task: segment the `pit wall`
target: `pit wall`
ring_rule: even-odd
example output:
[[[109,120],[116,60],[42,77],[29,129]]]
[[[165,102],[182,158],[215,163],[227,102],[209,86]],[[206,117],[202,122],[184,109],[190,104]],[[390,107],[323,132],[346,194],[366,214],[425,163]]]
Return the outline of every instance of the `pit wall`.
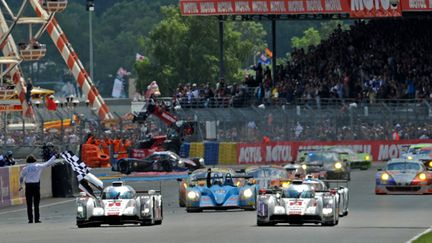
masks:
[[[19,191],[19,176],[21,171],[25,165],[14,165],[16,166],[0,167],[0,208],[8,206],[24,204],[25,202],[25,190]],[[51,168],[46,168],[48,169],[43,170],[41,177],[41,198],[45,198],[52,197],[52,187],[51,172]]]
[[[183,157],[203,157],[206,165],[224,165],[247,164],[269,164],[274,163],[278,164],[288,163],[296,160],[297,156],[299,150],[318,149],[324,146],[339,146],[352,148],[355,151],[368,153],[372,155],[372,161],[385,161],[390,159],[399,157],[406,147],[411,144],[426,143],[432,143],[432,139],[424,140],[415,140],[385,141],[384,140],[372,141],[367,140],[347,141],[334,141],[330,142],[314,141],[288,142],[283,141],[262,143],[244,143],[210,142],[195,142],[182,144],[180,155]]]

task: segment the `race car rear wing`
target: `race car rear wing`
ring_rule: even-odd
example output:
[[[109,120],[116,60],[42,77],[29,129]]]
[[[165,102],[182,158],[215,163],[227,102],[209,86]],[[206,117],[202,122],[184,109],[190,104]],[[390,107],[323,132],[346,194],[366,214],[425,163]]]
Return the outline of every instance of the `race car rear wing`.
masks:
[[[160,194],[161,192],[161,190],[143,190],[141,191],[136,191],[137,194],[150,194],[148,195],[156,194]]]

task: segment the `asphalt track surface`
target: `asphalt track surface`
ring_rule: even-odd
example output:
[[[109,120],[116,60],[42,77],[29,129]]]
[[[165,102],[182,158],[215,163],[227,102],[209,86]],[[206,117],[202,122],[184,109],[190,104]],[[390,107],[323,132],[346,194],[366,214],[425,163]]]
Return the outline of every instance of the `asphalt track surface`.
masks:
[[[78,229],[75,224],[75,203],[73,198],[54,198],[42,200],[41,205],[41,224],[27,224],[25,206],[6,207],[0,210],[0,243],[30,242],[59,243],[96,242],[100,243],[119,242],[249,242],[378,242],[406,242],[432,225],[432,196],[428,195],[419,196],[413,195],[404,195],[378,196],[374,194],[374,176],[376,168],[365,171],[356,170],[352,172],[352,180],[349,185],[350,191],[350,211],[348,216],[340,220],[339,225],[332,227],[323,227],[315,225],[293,226],[283,224],[267,227],[256,227],[256,212],[247,212],[238,210],[228,211],[205,211],[201,213],[186,213],[184,208],[178,208],[178,182],[174,180],[162,181],[161,186],[164,199],[164,219],[162,225],[156,226],[137,226],[133,225],[117,226],[103,226],[99,228],[90,228]],[[128,183],[139,190],[159,188],[159,182],[151,181],[132,181]]]

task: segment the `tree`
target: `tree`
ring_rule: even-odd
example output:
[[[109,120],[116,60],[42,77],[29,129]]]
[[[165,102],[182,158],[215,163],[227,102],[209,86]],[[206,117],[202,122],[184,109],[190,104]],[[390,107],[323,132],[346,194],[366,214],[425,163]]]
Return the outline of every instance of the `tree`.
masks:
[[[153,28],[148,37],[141,37],[140,42],[141,52],[148,56],[149,60],[137,62],[134,67],[138,74],[137,89],[142,92],[153,79],[157,81],[162,92],[172,94],[179,83],[193,82],[198,83],[214,82],[218,79],[219,65],[218,20],[214,18],[204,17],[182,17],[177,6],[161,7],[164,18]],[[225,78],[229,81],[239,81],[241,69],[250,63],[250,57],[259,48],[265,46],[263,39],[266,33],[260,24],[254,23],[236,23],[224,22],[225,64]]]
[[[304,35],[301,37],[293,37],[292,40],[292,45],[293,47],[298,49],[302,48],[306,50],[307,51],[309,47],[319,45],[321,41],[321,37],[319,31],[312,27],[304,31]]]

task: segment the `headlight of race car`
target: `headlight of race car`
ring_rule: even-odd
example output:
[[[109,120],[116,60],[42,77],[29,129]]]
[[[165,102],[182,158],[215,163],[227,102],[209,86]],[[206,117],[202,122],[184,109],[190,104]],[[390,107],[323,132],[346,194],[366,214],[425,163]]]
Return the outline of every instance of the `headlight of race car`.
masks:
[[[252,190],[249,188],[244,191],[243,192],[243,196],[246,198],[250,198],[253,194]]]
[[[432,167],[432,162],[431,160],[428,164],[429,167]]]
[[[426,180],[427,177],[425,173],[420,173],[418,176],[419,179],[423,181]]]
[[[189,199],[194,200],[199,196],[197,192],[193,191],[189,191],[187,195]]]
[[[385,173],[381,175],[381,180],[386,181],[389,179],[389,175],[386,173]]]
[[[324,215],[328,215],[332,213],[333,212],[332,208],[323,208],[323,213]]]
[[[290,182],[284,181],[286,182],[282,182],[282,187],[284,188],[288,188],[290,186]]]
[[[336,162],[334,165],[335,169],[341,169],[342,167],[342,163],[340,162]]]
[[[369,155],[366,155],[365,158],[366,161],[370,161],[371,159]]]
[[[300,166],[303,168],[301,169],[306,170],[307,169],[307,165],[305,164],[304,164]]]
[[[408,161],[409,160],[413,160],[413,157],[411,156],[407,156]]]
[[[199,161],[202,165],[204,163],[204,159],[202,158],[200,158]]]
[[[82,204],[78,204],[77,209],[77,217],[80,218],[85,218],[85,211],[84,213],[85,208]]]

